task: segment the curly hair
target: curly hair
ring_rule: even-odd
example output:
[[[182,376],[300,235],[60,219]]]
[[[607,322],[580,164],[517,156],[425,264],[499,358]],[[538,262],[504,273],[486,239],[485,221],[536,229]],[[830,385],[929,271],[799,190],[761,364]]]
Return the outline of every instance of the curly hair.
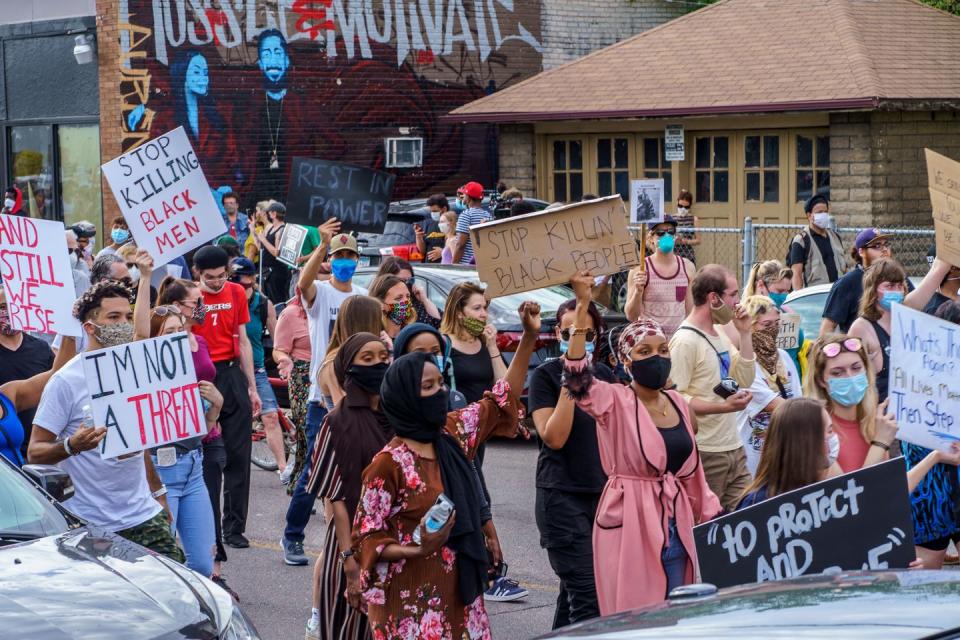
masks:
[[[105,280],[95,284],[83,294],[75,303],[73,309],[73,316],[81,322],[87,321],[92,313],[100,308],[104,299],[109,298],[123,298],[130,302],[132,291],[122,283],[112,280]]]

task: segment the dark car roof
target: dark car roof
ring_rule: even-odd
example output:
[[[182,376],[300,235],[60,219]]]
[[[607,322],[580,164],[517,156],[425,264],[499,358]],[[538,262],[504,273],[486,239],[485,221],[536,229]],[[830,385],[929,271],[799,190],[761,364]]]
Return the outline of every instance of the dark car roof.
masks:
[[[724,589],[716,595],[691,601],[667,602],[642,610],[623,613],[568,627],[543,638],[654,638],[671,640],[685,638],[789,639],[826,638],[836,640],[868,638],[897,639],[917,639],[960,627],[960,572],[954,571],[903,571],[849,572],[817,575]]]

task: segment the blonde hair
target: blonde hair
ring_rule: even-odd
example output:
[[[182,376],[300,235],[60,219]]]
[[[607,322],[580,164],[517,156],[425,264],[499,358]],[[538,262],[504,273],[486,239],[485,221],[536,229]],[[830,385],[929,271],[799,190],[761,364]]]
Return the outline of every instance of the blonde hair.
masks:
[[[121,258],[125,262],[134,262],[135,260],[138,249],[134,243],[127,243],[119,248],[116,252],[116,255]]]
[[[265,212],[270,205],[277,201],[270,199],[268,200],[260,201],[256,203],[256,208],[261,211]]]
[[[827,344],[841,343],[852,337],[846,334],[831,333],[821,337],[811,346],[808,358],[808,367],[803,382],[804,397],[812,398],[821,402],[832,415],[834,403],[828,392],[824,374],[828,359],[822,350]],[[877,412],[878,398],[875,375],[865,345],[862,345],[858,351],[850,352],[858,355],[865,368],[868,384],[867,390],[862,400],[857,406],[857,419],[859,423],[861,436],[867,444],[875,439],[876,428],[875,423]]]
[[[440,330],[442,334],[453,336],[459,336],[464,333],[462,313],[472,295],[484,295],[485,289],[473,282],[461,282],[451,290],[447,298],[441,323]]]
[[[768,261],[755,263],[751,270],[743,292],[744,297],[752,296],[757,294],[757,285],[758,281],[762,281],[769,291],[769,284],[792,276],[792,272],[787,268],[779,260],[766,260]]]
[[[367,332],[378,336],[384,327],[382,307],[380,301],[370,296],[354,295],[345,299],[340,305],[323,362],[324,366],[334,359],[341,345],[352,335],[356,333]]]
[[[779,314],[779,310],[771,298],[763,295],[751,295],[741,300],[741,307],[751,318],[752,322],[756,322],[758,318],[766,313],[771,309],[776,310]]]

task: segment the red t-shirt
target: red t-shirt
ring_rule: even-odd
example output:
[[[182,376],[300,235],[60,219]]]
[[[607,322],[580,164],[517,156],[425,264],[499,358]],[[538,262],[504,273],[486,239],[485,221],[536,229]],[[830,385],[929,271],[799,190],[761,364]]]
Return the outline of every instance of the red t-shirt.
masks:
[[[866,457],[871,445],[865,441],[860,431],[860,425],[858,421],[851,421],[840,418],[835,415],[831,415],[835,432],[840,440],[840,451],[838,457],[838,463],[845,474],[863,468]]]
[[[204,324],[194,327],[195,334],[202,336],[208,344],[211,358],[215,363],[239,358],[239,339],[241,326],[250,321],[249,311],[244,288],[237,283],[227,282],[222,290],[216,294],[202,290],[202,295],[207,312]]]

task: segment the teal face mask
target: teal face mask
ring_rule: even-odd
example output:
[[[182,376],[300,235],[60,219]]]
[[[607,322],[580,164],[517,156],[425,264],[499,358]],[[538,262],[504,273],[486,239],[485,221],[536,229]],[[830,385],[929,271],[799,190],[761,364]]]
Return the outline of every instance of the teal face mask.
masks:
[[[858,405],[863,399],[868,386],[868,381],[865,373],[861,373],[850,377],[840,378],[833,378],[828,380],[828,389],[831,399],[843,406],[849,407]]]
[[[559,342],[560,346],[560,350],[561,354],[566,354],[568,350],[569,346],[569,342],[561,339]],[[585,352],[589,354],[594,353],[595,346],[594,342],[589,341],[585,343]]]
[[[661,252],[665,254],[673,252],[675,247],[675,236],[670,234],[665,234],[659,238],[658,243],[658,247]]]
[[[902,303],[904,299],[904,295],[902,292],[888,291],[889,292],[884,292],[879,301],[879,305],[886,311],[890,311],[893,303]]]
[[[768,296],[774,303],[778,308],[782,307],[786,300],[789,294],[784,292],[785,293],[779,293],[769,292]]]

